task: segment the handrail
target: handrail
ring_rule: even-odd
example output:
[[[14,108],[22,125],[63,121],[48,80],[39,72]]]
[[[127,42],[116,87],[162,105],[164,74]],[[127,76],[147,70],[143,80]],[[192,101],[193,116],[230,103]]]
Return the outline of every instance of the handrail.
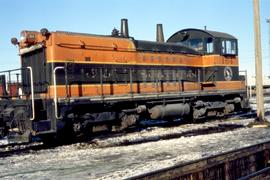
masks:
[[[248,92],[246,94],[247,98],[251,98],[252,94],[250,89],[249,91],[248,83],[247,72],[247,70],[239,70],[239,76],[240,74],[240,73],[244,73],[245,79],[246,92]]]
[[[63,66],[57,66],[59,67],[55,67],[53,71],[53,76],[54,90],[54,101],[55,107],[54,105],[55,111],[55,116],[58,120],[59,119],[62,117],[58,116],[58,110],[57,105],[58,101],[57,98],[57,94],[56,79],[56,71],[61,69],[65,69],[64,68]]]
[[[33,76],[33,72],[32,67],[28,66],[27,69],[29,69],[30,73],[31,88],[31,95],[32,101],[31,99],[32,103],[32,117],[30,119],[31,121],[35,119],[35,111],[34,96],[34,89]]]
[[[0,73],[5,73],[13,71],[17,71],[22,70],[22,68],[19,68],[15,69],[8,70],[2,71],[0,71]]]

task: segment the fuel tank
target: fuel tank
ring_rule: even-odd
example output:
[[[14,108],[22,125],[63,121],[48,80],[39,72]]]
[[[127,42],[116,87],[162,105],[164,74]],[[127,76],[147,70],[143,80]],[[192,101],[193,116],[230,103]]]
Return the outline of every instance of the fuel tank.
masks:
[[[180,104],[175,104],[159,105],[155,106],[149,110],[150,115],[151,119],[160,119],[168,117],[180,117],[186,115],[190,113],[190,105],[186,103],[178,103]]]

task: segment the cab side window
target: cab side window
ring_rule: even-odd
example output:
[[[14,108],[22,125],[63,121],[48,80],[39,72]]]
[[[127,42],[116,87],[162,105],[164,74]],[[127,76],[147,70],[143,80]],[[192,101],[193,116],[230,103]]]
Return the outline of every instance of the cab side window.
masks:
[[[213,40],[212,38],[207,38],[206,45],[207,54],[208,53],[213,53],[214,49]]]
[[[236,41],[234,40],[222,40],[221,48],[222,52],[222,54],[232,55],[236,55],[237,54],[237,50]]]
[[[225,40],[223,40],[222,43],[222,54],[225,54],[226,53],[226,49]]]

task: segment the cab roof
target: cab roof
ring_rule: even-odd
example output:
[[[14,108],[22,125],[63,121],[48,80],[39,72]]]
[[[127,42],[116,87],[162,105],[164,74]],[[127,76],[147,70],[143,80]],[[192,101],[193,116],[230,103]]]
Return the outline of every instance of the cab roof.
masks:
[[[206,30],[196,29],[190,28],[188,29],[184,29],[177,32],[172,35],[167,41],[168,42],[175,42],[180,40],[184,40],[186,38],[190,37],[190,36],[194,38],[196,37],[200,38],[205,37],[211,37],[215,39],[216,38],[233,39],[237,40],[238,39],[229,34],[221,32]]]

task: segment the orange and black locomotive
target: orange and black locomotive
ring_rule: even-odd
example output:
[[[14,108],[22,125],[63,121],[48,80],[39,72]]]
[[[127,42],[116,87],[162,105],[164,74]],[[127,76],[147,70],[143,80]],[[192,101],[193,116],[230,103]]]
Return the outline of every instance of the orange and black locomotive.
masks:
[[[105,129],[120,130],[133,125],[143,119],[168,119],[187,118],[195,120],[211,116],[223,116],[246,108],[246,91],[245,82],[239,74],[239,69],[237,39],[233,36],[225,33],[196,29],[186,29],[176,32],[165,43],[161,25],[157,26],[157,42],[137,40],[129,36],[127,20],[123,19],[121,23],[121,31],[114,29],[111,35],[99,35],[65,32],[51,32],[46,29],[39,31],[22,31],[20,41],[13,37],[12,43],[18,46],[21,59],[21,68],[16,70],[20,75],[13,95],[10,88],[11,78],[4,75],[1,76],[2,92],[0,103],[1,116],[0,117],[1,135],[16,134],[17,136],[36,137],[45,138],[43,137],[65,134],[65,137],[85,134]]]

